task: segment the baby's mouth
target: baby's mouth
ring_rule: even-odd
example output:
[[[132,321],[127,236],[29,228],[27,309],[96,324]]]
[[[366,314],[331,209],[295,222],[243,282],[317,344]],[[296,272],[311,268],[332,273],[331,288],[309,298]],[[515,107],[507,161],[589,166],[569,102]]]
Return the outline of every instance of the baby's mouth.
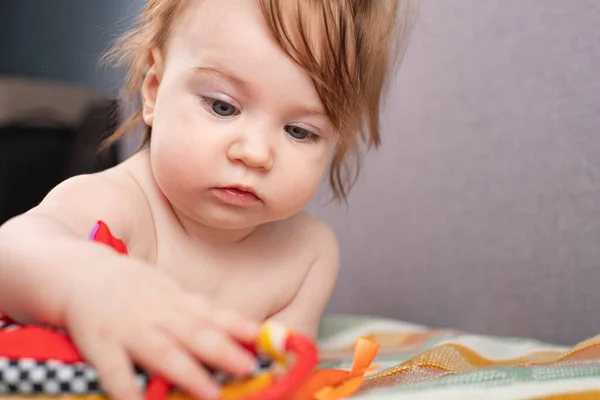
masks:
[[[243,188],[235,186],[229,187],[222,187],[214,188],[213,193],[223,202],[231,205],[242,206],[249,206],[257,204],[262,202],[261,198],[255,193],[253,189],[249,188]]]

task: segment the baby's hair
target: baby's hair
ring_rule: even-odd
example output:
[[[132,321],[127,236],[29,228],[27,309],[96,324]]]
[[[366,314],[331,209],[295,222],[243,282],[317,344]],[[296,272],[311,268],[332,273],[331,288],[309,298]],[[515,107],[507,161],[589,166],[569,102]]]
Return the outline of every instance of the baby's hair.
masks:
[[[380,104],[394,65],[401,59],[407,44],[412,21],[412,0],[258,0],[268,26],[280,47],[293,59],[308,72],[312,79],[326,112],[337,132],[337,147],[330,166],[329,180],[335,199],[344,201],[360,170],[360,145],[377,148],[381,145],[380,126]],[[190,4],[189,0],[147,0],[135,26],[117,41],[106,57],[127,71],[124,95],[138,102],[142,82],[148,67],[149,50],[154,47],[163,48],[167,45],[172,28],[181,12]],[[105,147],[112,145],[123,137],[129,130],[143,123],[141,106],[120,128],[105,141]],[[142,146],[149,142],[152,128],[146,125]]]

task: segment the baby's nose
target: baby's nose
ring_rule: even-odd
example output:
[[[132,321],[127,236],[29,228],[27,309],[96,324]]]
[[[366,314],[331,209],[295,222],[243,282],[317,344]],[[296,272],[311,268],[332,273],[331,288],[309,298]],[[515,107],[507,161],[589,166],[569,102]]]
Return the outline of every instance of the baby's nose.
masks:
[[[228,154],[228,158],[233,162],[240,162],[253,169],[270,170],[273,166],[273,153],[271,145],[262,137],[256,137],[252,138],[244,137],[237,140],[229,147]]]

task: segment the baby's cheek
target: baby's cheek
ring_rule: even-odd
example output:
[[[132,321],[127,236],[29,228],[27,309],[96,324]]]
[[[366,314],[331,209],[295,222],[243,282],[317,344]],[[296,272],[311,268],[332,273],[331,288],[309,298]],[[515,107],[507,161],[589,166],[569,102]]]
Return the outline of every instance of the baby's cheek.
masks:
[[[160,139],[152,142],[152,148],[151,159],[154,176],[161,189],[167,197],[173,196],[173,191],[179,192],[183,187],[187,186],[187,183],[193,175],[193,166],[189,159],[188,150],[181,146],[175,141],[171,140],[166,140],[163,136]]]
[[[280,185],[278,189],[279,194],[289,207],[303,208],[311,199],[318,189],[323,178],[326,167],[314,164],[307,168],[288,170],[284,176],[280,178]]]

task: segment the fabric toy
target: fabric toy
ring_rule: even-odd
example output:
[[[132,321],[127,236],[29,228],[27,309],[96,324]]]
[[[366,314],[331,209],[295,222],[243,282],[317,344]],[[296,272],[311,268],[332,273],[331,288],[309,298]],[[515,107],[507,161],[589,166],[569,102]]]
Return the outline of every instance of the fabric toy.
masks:
[[[365,339],[359,338],[356,344],[355,360],[351,371],[329,369],[315,370],[318,362],[318,348],[312,340],[271,322],[265,322],[255,346],[249,348],[261,362],[257,371],[245,379],[237,380],[214,373],[223,383],[222,400],[274,400],[281,399],[304,400],[334,400],[354,394],[364,381],[363,375],[368,371],[378,349],[377,345]],[[0,395],[4,398],[19,398],[53,400],[65,400],[69,399],[94,400],[106,399],[94,368],[85,362],[66,333],[62,331],[37,325],[21,325],[0,314]],[[144,388],[146,400],[190,400],[188,396],[179,392],[167,381],[159,376],[150,376],[138,368],[136,374],[139,383]],[[90,234],[90,240],[108,245],[123,255],[127,255],[127,247],[121,240],[113,236],[105,222],[99,221]]]

